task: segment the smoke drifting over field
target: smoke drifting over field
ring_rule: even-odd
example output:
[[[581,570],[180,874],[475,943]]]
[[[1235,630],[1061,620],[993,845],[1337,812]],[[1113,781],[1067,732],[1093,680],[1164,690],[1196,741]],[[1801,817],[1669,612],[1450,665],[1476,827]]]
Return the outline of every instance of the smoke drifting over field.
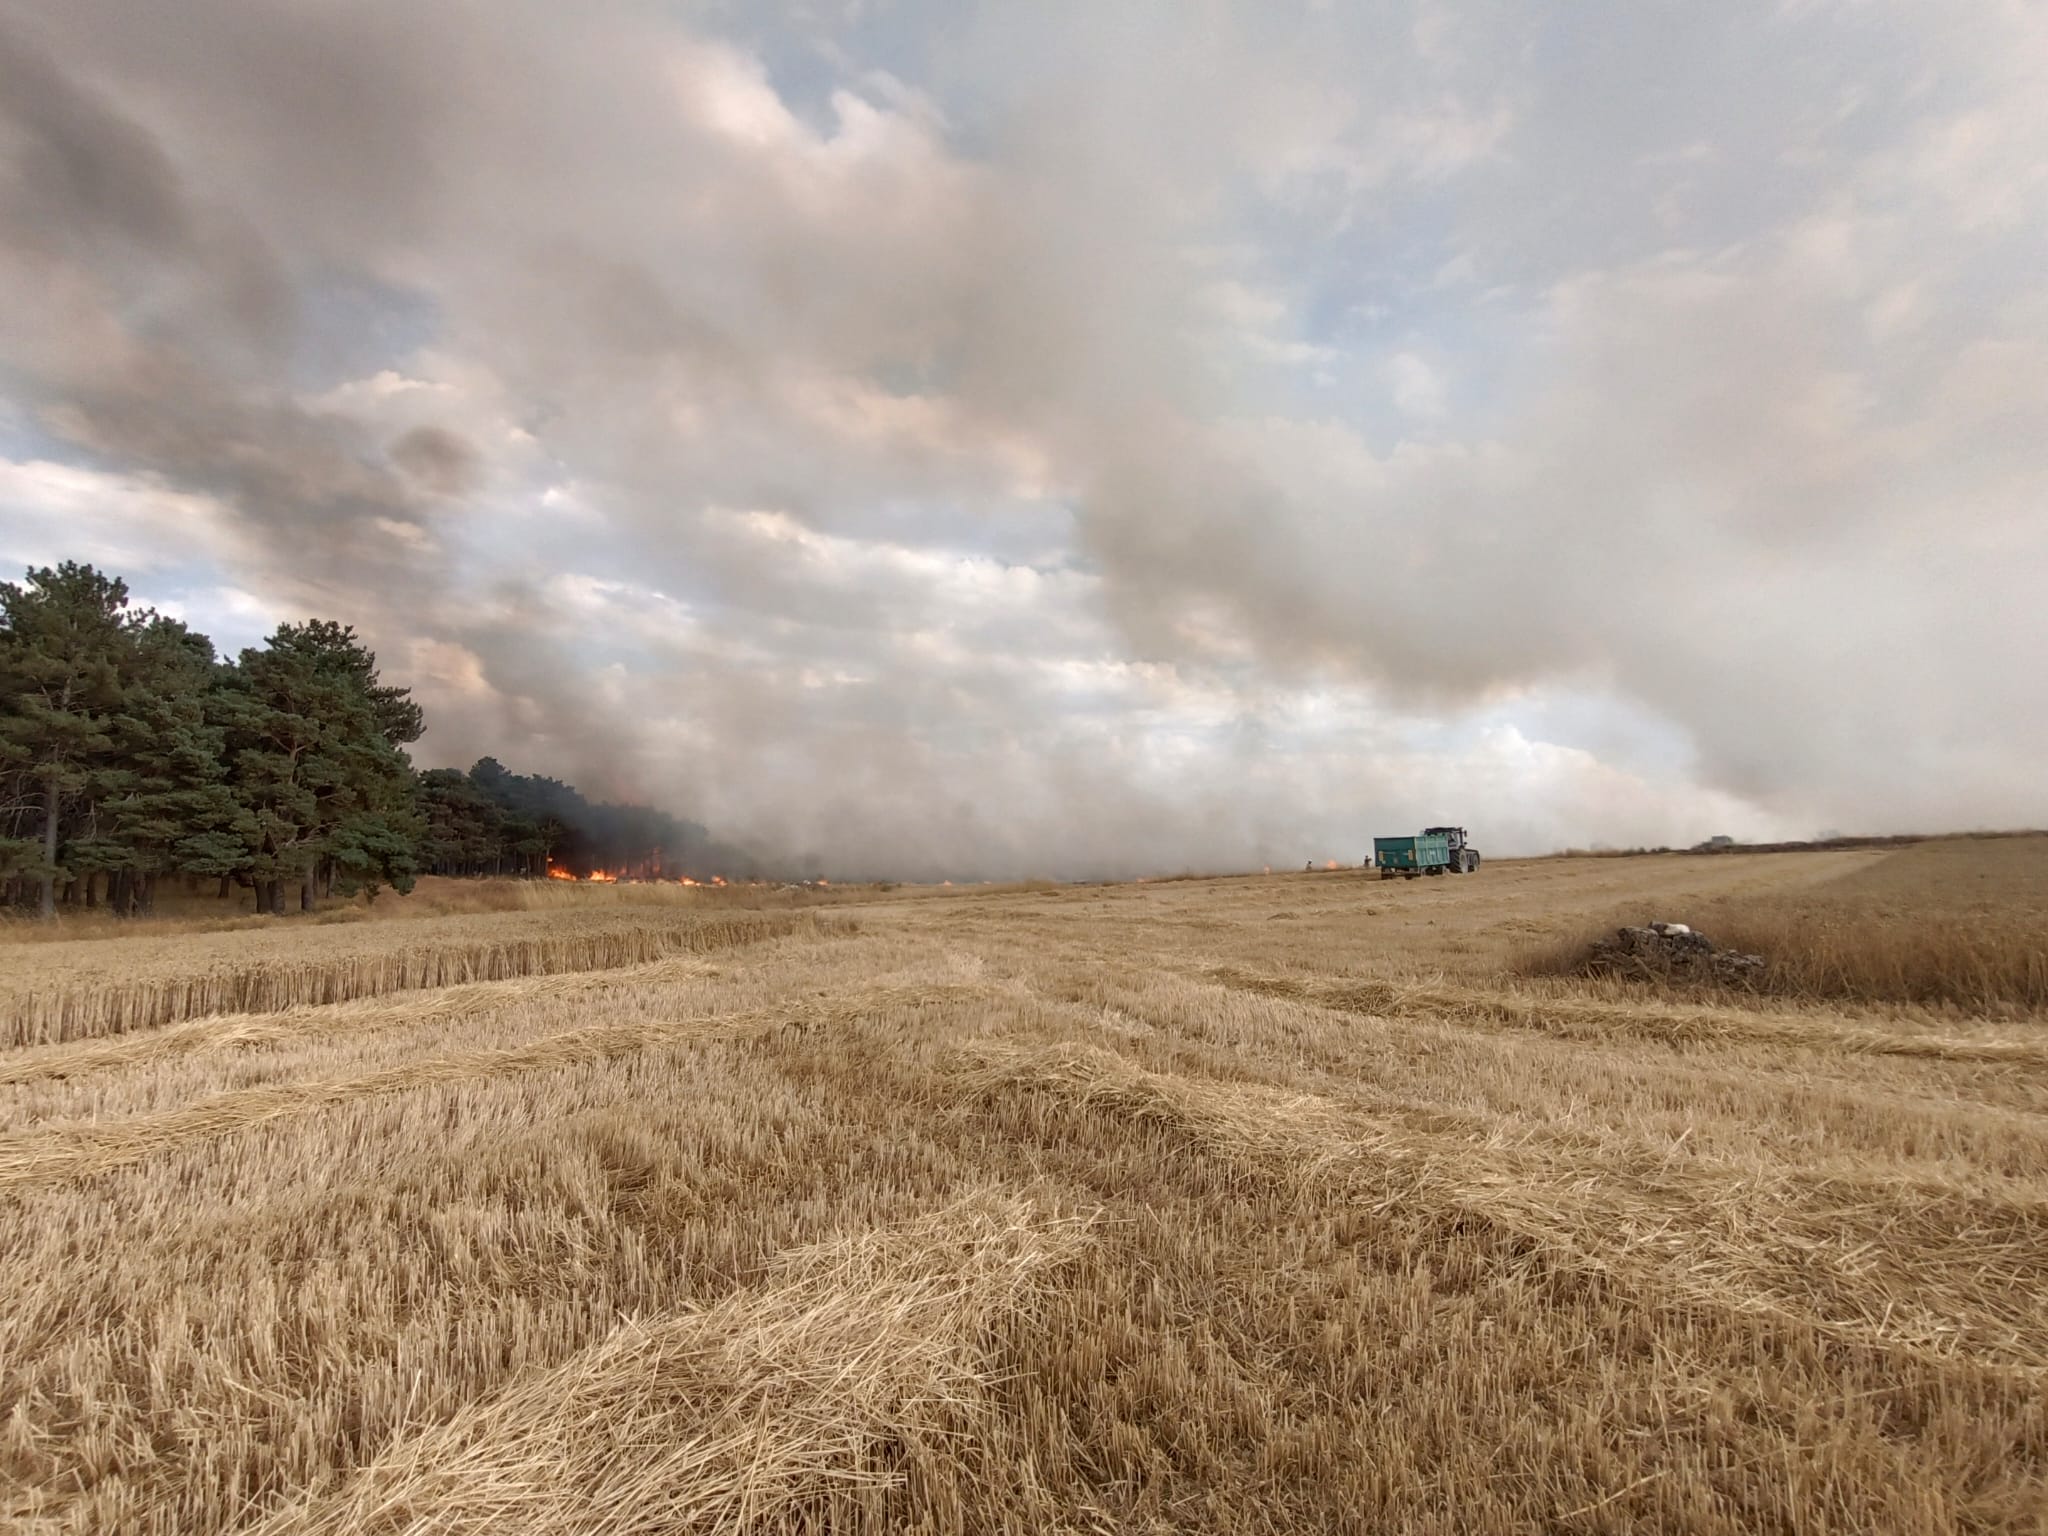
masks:
[[[496,752],[608,794],[640,796],[836,871],[1014,876],[1356,856],[1373,830],[1460,819],[1494,848],[2041,820],[2048,737],[2047,621],[2031,595],[2048,576],[2048,127],[2035,85],[2048,65],[2048,22],[2020,3],[1731,5],[1651,18],[1623,4],[1575,12],[1568,30],[1512,5],[901,8],[882,16],[595,6],[0,0],[0,288],[35,300],[0,307],[0,556],[103,559],[216,634],[263,627],[248,590],[356,621],[428,707],[430,761]]]

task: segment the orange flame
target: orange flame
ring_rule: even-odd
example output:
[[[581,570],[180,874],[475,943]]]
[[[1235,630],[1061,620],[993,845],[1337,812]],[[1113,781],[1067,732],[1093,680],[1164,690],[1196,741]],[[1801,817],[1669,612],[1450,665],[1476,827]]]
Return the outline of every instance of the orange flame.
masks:
[[[572,872],[550,862],[546,873],[549,879],[575,883],[617,883],[620,877],[617,873],[601,869],[593,870],[588,876],[579,876]]]

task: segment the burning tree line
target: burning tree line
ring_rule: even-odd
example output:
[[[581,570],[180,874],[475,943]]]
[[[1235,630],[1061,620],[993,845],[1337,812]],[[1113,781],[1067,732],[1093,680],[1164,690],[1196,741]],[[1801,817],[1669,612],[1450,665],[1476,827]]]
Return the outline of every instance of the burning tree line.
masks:
[[[258,911],[281,914],[293,892],[304,909],[326,894],[410,890],[418,873],[681,873],[684,860],[719,855],[702,828],[644,808],[591,804],[566,783],[512,774],[488,757],[468,772],[414,770],[405,750],[424,730],[423,714],[406,689],[385,685],[352,628],[328,621],[281,625],[261,646],[223,660],[207,637],[160,613],[131,607],[124,581],[70,561],[0,585],[0,900],[52,916],[59,903],[107,907],[120,916],[149,911],[166,877],[253,889]]]
[[[744,857],[714,841],[702,826],[647,807],[589,802],[572,786],[554,779],[513,773],[488,756],[465,772],[432,769],[420,775],[420,801],[426,824],[422,861],[430,873],[453,875],[509,874],[563,878],[646,879],[711,878],[711,871],[744,869]]]

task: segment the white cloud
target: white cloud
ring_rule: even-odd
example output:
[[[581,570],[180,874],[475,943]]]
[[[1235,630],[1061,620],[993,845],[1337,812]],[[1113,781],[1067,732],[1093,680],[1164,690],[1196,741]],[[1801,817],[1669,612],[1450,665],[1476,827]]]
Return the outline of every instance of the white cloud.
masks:
[[[1447,391],[1444,379],[1426,360],[1411,352],[1395,354],[1388,364],[1387,375],[1396,408],[1405,416],[1420,421],[1434,421],[1444,416],[1447,406]]]

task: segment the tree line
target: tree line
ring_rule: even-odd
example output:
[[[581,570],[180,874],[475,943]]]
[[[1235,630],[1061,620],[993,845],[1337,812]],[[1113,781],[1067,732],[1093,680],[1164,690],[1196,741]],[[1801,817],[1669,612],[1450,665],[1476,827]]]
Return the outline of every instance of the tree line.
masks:
[[[171,617],[133,605],[123,580],[70,561],[0,585],[0,900],[53,917],[59,904],[104,907],[121,916],[150,912],[165,879],[253,890],[257,911],[281,915],[292,897],[306,910],[324,895],[410,891],[420,873],[544,875],[551,868],[679,875],[696,859],[732,857],[696,825],[645,808],[594,804],[560,781],[514,774],[489,757],[468,771],[415,771],[405,749],[423,735],[424,716],[406,689],[385,684],[353,628],[327,620],[288,624],[232,659],[219,657],[210,639]]]
[[[626,877],[671,878],[687,874],[752,872],[746,856],[714,840],[703,826],[647,807],[590,802],[572,786],[552,778],[514,774],[487,756],[465,773],[449,769],[428,770],[420,775],[420,804],[427,823],[421,861],[428,872],[445,875],[542,875],[550,870],[582,877],[599,870]]]

